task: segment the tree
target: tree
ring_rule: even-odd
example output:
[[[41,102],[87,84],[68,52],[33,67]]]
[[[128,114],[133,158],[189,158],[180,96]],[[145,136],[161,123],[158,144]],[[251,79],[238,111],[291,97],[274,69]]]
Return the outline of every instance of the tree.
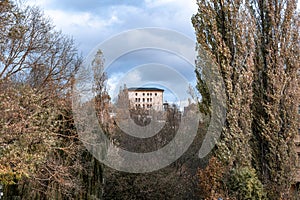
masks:
[[[78,68],[81,62],[81,58],[79,57],[73,40],[59,32],[55,31],[54,27],[49,20],[44,17],[42,13],[38,8],[28,7],[22,9],[8,0],[0,1],[1,6],[0,15],[1,19],[0,26],[1,30],[0,57],[0,80],[13,80],[16,82],[28,83],[40,92],[45,91],[48,93],[58,93],[65,92],[66,88],[70,86],[73,75]]]
[[[195,186],[196,178],[195,174],[196,172],[198,159],[196,153],[200,144],[198,143],[192,146],[183,156],[168,166],[162,169],[144,174],[122,172],[105,167],[105,175],[106,182],[104,186],[104,191],[103,198],[106,199],[196,199],[197,189]],[[165,122],[163,127],[154,136],[147,138],[140,138],[131,136],[115,124],[113,131],[110,132],[111,138],[110,138],[118,147],[131,152],[137,152],[141,153],[152,152],[162,148],[170,143],[177,133],[180,124],[181,114],[176,105],[170,105],[170,107],[163,112]],[[143,114],[146,110],[143,108],[139,108],[131,110],[133,119],[137,115]],[[150,118],[152,124],[162,125],[155,117]],[[138,126],[145,126],[145,123],[138,120],[135,121]],[[125,104],[129,100],[125,98],[120,100]],[[119,97],[124,98],[126,94],[119,94]],[[170,153],[176,153],[175,147],[173,151]],[[153,161],[157,162],[156,159],[161,159],[160,156]],[[120,93],[124,93],[124,90],[120,90]],[[149,113],[145,114],[149,118]],[[152,111],[155,112],[162,112],[160,111]],[[187,135],[190,132],[186,131]]]
[[[253,125],[252,129],[254,138],[253,143],[255,165],[261,179],[268,189],[269,193],[269,198],[274,199],[288,197],[289,192],[293,179],[295,163],[294,140],[295,135],[298,134],[297,113],[299,98],[299,84],[297,79],[299,79],[299,52],[300,48],[299,37],[299,12],[296,11],[297,1],[291,1],[253,1],[251,8],[252,14],[255,18],[256,28],[256,43],[254,65],[255,63],[255,78],[253,83],[254,93],[252,110],[253,114]]]
[[[101,50],[98,50],[91,64],[92,64],[93,73],[94,77],[93,86],[93,90],[95,94],[95,106],[99,122],[103,129],[107,132],[109,131],[109,124],[111,124],[112,123],[110,117],[109,112],[111,104],[110,100],[111,100],[106,87],[107,75],[104,71],[104,59]]]
[[[218,68],[224,82],[227,99],[227,112],[226,125],[222,134],[222,140],[218,147],[221,159],[230,165],[239,166],[250,165],[251,149],[248,142],[251,136],[251,115],[252,89],[251,85],[253,78],[253,55],[251,51],[254,47],[254,22],[250,20],[251,16],[241,1],[214,1],[198,0],[198,13],[193,17],[192,21],[196,31],[197,39],[200,49],[204,49],[209,55]],[[196,72],[198,80],[198,89],[202,96],[204,111],[208,112],[210,105],[209,93],[206,84],[205,76],[202,73],[202,68],[209,66],[202,66],[201,60],[198,60]],[[249,21],[248,26],[244,25],[245,20]]]
[[[56,31],[50,22],[44,18],[41,12],[36,8],[27,7],[23,9],[10,1],[5,0],[0,2],[0,27],[1,31],[0,41],[0,109],[2,115],[0,121],[0,184],[4,184],[4,198],[11,198],[34,199],[54,199],[78,198],[87,199],[94,195],[98,198],[100,192],[94,188],[102,184],[100,165],[87,151],[78,139],[73,120],[70,97],[70,93],[73,77],[81,63],[81,59],[75,47],[73,40]],[[95,177],[90,178],[93,173]]]
[[[227,116],[225,126],[215,154],[222,162],[235,169],[248,167],[256,169],[258,176],[269,192],[268,197],[272,199],[278,199],[289,193],[289,189],[292,182],[295,154],[293,147],[293,139],[297,133],[296,106],[295,102],[299,102],[299,83],[297,82],[299,66],[299,15],[296,11],[296,1],[265,1],[255,0],[247,2],[236,0],[231,1],[223,0],[198,0],[198,13],[191,19],[196,30],[198,45],[206,51],[218,67],[224,81],[227,99]],[[198,63],[197,68],[198,87],[203,99],[201,104],[204,111],[210,108],[210,101],[206,87],[207,81],[202,71],[206,66],[201,66],[202,63]],[[226,172],[224,176],[230,176],[231,173]]]
[[[51,121],[56,117],[55,113],[57,112],[56,108],[51,106],[52,102],[46,100],[43,95],[35,94],[35,91],[28,87],[20,86],[18,88],[8,87],[4,88],[4,85],[1,85],[1,94],[0,99],[1,103],[0,108],[2,112],[2,116],[0,122],[0,132],[1,138],[0,142],[1,152],[0,166],[1,170],[0,181],[4,184],[13,184],[15,183],[24,176],[28,176],[35,171],[35,165],[44,161],[48,151],[48,149],[54,146],[54,129],[51,125]]]

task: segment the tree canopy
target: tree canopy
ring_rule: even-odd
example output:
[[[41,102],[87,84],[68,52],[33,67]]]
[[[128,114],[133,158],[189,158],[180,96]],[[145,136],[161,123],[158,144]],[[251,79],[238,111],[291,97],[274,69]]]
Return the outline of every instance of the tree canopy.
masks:
[[[226,166],[223,178],[231,176],[231,169],[242,170],[249,167],[254,169],[268,193],[268,198],[276,199],[289,197],[289,192],[293,181],[295,161],[294,138],[298,133],[297,112],[299,97],[299,14],[296,10],[297,1],[256,1],[198,0],[198,13],[192,17],[192,21],[196,32],[198,44],[207,51],[213,61],[217,64],[225,85],[227,100],[227,112],[226,125],[222,133],[221,139],[215,152],[215,156]],[[209,102],[205,88],[206,82],[205,77],[201,74],[202,68],[208,67],[199,62],[197,68],[198,80],[198,87],[203,97],[202,107]]]

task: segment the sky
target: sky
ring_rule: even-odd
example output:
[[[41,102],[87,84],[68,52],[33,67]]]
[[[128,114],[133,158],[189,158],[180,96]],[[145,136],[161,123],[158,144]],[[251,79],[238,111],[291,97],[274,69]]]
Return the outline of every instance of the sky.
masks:
[[[85,55],[98,43],[120,32],[136,28],[155,27],[167,28],[178,31],[194,39],[194,30],[191,23],[191,16],[197,12],[196,0],[83,0],[27,0],[27,4],[41,7],[45,14],[51,18],[55,26],[64,33],[73,36],[75,40],[79,43],[79,48],[83,53]]]
[[[139,29],[152,27],[173,30],[187,37],[196,44],[195,34],[191,21],[191,16],[197,12],[196,0],[24,0],[28,5],[41,7],[45,15],[51,19],[57,30],[61,30],[65,34],[73,37],[80,53],[86,58],[102,44],[116,35],[120,34],[133,29]],[[194,72],[194,64],[171,52],[164,51],[157,49],[140,49],[125,53],[114,59],[112,63],[105,69],[108,75],[107,86],[112,99],[115,99],[119,91],[119,88],[125,84],[129,87],[153,86],[165,89],[164,100],[171,103],[175,103],[182,108],[186,105],[190,96],[187,91],[186,85],[182,82],[190,84],[193,88],[196,84],[196,80]],[[155,34],[148,34],[147,40],[153,40],[153,42],[160,40],[164,43],[171,45],[172,37],[165,41],[163,37],[156,37]],[[138,36],[135,38],[128,38],[129,42],[125,45],[132,46],[132,43],[141,43],[145,39]],[[176,41],[177,48],[194,48],[193,45],[180,44],[180,41]],[[107,60],[108,53],[104,51],[104,58]],[[116,46],[113,50],[121,44],[108,44]],[[300,8],[300,2],[297,7]]]
[[[185,36],[196,43],[194,31],[191,21],[191,16],[197,12],[196,0],[84,0],[27,0],[26,4],[40,7],[44,14],[51,19],[57,30],[61,30],[65,34],[73,37],[77,46],[83,57],[87,57],[97,46],[112,37],[125,31],[152,27],[173,30]],[[125,84],[129,87],[154,86],[165,89],[164,101],[178,104],[182,109],[187,103],[187,99],[189,95],[185,84],[180,84],[184,82],[194,86],[196,83],[195,75],[193,71],[193,63],[190,63],[171,52],[161,51],[154,49],[143,49],[125,54],[114,60],[110,67],[106,69],[108,76],[107,82],[110,95],[115,98],[120,86]]]

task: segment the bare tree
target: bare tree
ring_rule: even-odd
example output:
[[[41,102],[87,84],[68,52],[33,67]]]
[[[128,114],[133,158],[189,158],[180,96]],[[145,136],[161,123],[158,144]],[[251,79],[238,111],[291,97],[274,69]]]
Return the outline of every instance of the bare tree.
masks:
[[[96,170],[98,165],[88,165],[91,158],[78,139],[73,120],[70,97],[68,94],[71,88],[73,77],[81,63],[81,60],[72,39],[55,30],[51,24],[37,8],[27,7],[23,9],[9,1],[0,1],[0,27],[1,31],[0,42],[0,108],[1,112],[0,127],[0,182],[5,185],[4,189],[5,197],[17,196],[24,199],[34,198],[39,199],[57,198],[64,199],[79,196],[83,198],[89,194],[88,190],[80,191],[87,186],[86,177],[90,175],[91,171]],[[94,181],[94,186],[99,181],[98,179]]]
[[[0,49],[0,79],[5,80],[12,79],[19,82],[28,83],[40,91],[55,92],[61,92],[69,86],[73,76],[81,62],[81,58],[78,55],[73,39],[65,36],[60,32],[55,31],[53,26],[50,21],[44,17],[41,11],[37,8],[28,7],[24,9],[19,9],[9,1],[1,1],[1,18],[0,27],[2,27]]]
[[[108,131],[109,123],[110,125],[111,121],[109,114],[110,102],[111,99],[108,93],[106,85],[107,78],[107,74],[104,71],[104,59],[101,50],[98,50],[91,64],[92,64],[93,73],[94,77],[93,86],[93,90],[95,94],[95,106],[98,117],[98,119],[103,129],[104,127],[105,131]]]

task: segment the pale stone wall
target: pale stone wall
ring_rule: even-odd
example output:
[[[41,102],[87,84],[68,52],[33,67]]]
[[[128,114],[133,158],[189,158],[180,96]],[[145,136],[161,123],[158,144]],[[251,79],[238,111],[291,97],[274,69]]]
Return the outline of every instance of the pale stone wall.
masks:
[[[148,90],[144,89],[146,90],[130,90],[128,91],[128,95],[130,102],[130,106],[134,108],[139,107],[147,109],[163,110],[163,91],[159,90],[155,91],[156,90]]]

